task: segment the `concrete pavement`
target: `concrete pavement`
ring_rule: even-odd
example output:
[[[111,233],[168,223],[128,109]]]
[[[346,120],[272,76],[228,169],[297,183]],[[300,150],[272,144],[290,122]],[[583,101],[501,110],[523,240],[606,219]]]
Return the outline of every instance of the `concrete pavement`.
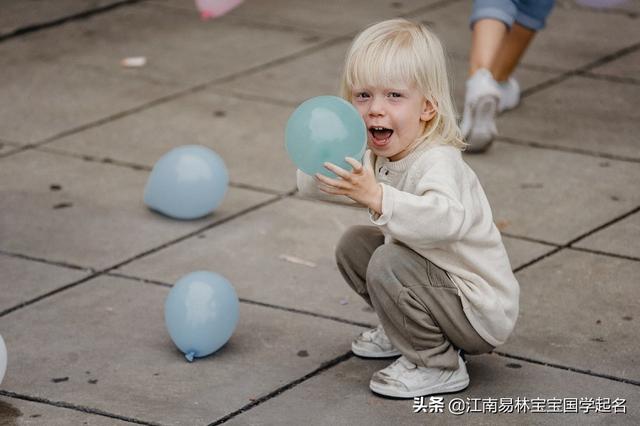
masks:
[[[492,354],[468,358],[471,385],[463,392],[436,400],[423,412],[416,401],[384,399],[370,393],[367,384],[372,373],[390,362],[364,360],[350,355],[350,340],[365,328],[376,325],[375,315],[343,282],[332,258],[336,241],[347,227],[368,220],[361,210],[301,198],[295,192],[295,169],[284,152],[284,123],[297,104],[308,97],[336,92],[342,58],[352,37],[367,24],[399,15],[427,23],[442,37],[449,51],[455,98],[461,106],[470,36],[467,25],[469,1],[297,0],[250,0],[224,17],[203,23],[191,1],[68,0],[34,4],[13,0],[0,4],[0,334],[7,344],[9,363],[0,391],[0,425],[224,425],[603,424],[640,424],[640,281],[640,113],[640,47],[639,2],[632,0],[614,9],[596,10],[561,0],[516,72],[524,90],[522,106],[498,118],[500,137],[486,154],[465,157],[483,182],[522,290],[520,319],[510,340]],[[222,273],[233,283],[241,299],[239,324],[233,337],[218,353],[188,364],[173,344],[164,327],[163,303],[172,283],[184,274],[201,269]],[[230,171],[230,191],[217,212],[197,221],[175,221],[147,210],[142,201],[143,186],[155,161],[172,147],[193,143],[211,147],[223,157]],[[147,56],[144,68],[122,68],[120,59],[131,56]]]

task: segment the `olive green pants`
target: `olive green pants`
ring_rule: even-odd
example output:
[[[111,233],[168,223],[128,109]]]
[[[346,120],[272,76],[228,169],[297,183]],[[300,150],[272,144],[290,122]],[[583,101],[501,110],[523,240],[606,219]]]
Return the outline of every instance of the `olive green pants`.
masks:
[[[336,248],[336,259],[338,267],[349,286],[365,300],[375,311],[392,344],[411,361],[419,366],[458,369],[458,348],[470,354],[488,353],[494,348],[481,338],[469,322],[464,312],[457,289],[445,271],[406,246],[397,243],[385,244],[382,232],[376,226],[355,226],[345,231]]]

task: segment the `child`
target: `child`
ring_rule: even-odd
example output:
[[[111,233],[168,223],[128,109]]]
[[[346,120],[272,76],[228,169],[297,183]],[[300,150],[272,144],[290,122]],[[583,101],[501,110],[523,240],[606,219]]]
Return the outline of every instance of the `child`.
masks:
[[[363,164],[348,158],[353,170],[347,171],[327,162],[326,168],[338,175],[334,179],[318,174],[313,178],[298,170],[298,186],[303,195],[346,197],[368,208],[373,226],[355,226],[346,231],[335,250],[338,267],[346,281],[377,313],[381,326],[363,333],[352,342],[352,352],[362,357],[378,358],[403,355],[388,367],[374,373],[369,387],[378,394],[404,398],[462,390],[468,386],[469,378],[457,348],[472,354],[486,353],[504,342],[512,330],[518,313],[519,289],[485,195],[476,176],[461,157],[462,143],[448,86],[443,48],[435,35],[421,25],[402,19],[392,19],[369,27],[355,39],[347,56],[342,84],[342,96],[353,104],[360,113],[368,130],[368,147]]]

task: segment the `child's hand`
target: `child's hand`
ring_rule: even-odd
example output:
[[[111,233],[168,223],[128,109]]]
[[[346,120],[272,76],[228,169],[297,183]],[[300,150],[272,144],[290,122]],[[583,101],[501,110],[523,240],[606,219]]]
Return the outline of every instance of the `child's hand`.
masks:
[[[364,205],[371,209],[377,213],[382,215],[382,188],[376,181],[371,158],[371,150],[366,150],[364,158],[364,166],[359,162],[353,158],[347,157],[345,159],[352,167],[352,171],[347,171],[331,163],[324,163],[325,168],[331,171],[337,175],[339,179],[330,178],[319,173],[315,175],[316,179],[321,182],[319,189],[326,193],[336,195],[344,195],[359,203]]]

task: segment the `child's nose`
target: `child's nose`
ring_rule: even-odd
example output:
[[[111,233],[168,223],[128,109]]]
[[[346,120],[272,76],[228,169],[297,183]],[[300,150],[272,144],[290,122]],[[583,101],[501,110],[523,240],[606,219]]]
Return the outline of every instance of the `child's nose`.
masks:
[[[371,100],[370,104],[369,113],[371,115],[380,115],[384,114],[384,110],[383,99],[376,97],[375,97]]]

